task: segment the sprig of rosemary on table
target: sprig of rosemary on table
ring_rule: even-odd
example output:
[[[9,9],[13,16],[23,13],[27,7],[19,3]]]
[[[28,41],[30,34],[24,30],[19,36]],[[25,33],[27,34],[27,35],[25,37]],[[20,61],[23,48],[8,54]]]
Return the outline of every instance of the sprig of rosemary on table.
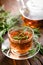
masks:
[[[34,36],[36,39],[40,37],[41,36],[40,33],[39,28],[33,28],[34,33],[35,35]]]
[[[39,47],[39,53],[43,55],[43,46],[39,43],[38,47],[37,48]],[[36,48],[33,48],[33,49],[29,51],[29,54],[33,55],[36,51]],[[38,42],[37,41],[37,43],[38,43]]]
[[[35,40],[33,41],[36,43],[36,47],[33,47],[29,52],[30,55],[34,55],[37,51],[38,50],[39,51],[40,50],[40,46],[41,46],[39,42]]]

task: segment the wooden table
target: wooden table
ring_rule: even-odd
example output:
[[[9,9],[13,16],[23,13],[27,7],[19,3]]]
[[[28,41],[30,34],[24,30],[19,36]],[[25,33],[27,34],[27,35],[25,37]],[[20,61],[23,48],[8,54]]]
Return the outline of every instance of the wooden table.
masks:
[[[14,60],[10,59],[3,55],[2,51],[1,53],[1,48],[0,51],[0,65],[43,65],[43,56],[39,53],[34,57],[30,59],[26,60],[21,60],[17,61],[19,60]],[[16,0],[2,0],[4,1],[0,0],[0,4],[4,4],[6,10],[8,10],[12,12],[13,13],[17,12],[18,10],[18,4]],[[41,31],[41,38],[39,40],[43,45],[43,31]]]
[[[30,59],[26,60],[22,60],[18,61],[19,60],[13,60],[8,58],[3,55],[1,51],[0,52],[0,65],[43,65],[43,56],[39,54],[38,54],[34,57]],[[36,59],[36,57],[37,57],[37,58]]]

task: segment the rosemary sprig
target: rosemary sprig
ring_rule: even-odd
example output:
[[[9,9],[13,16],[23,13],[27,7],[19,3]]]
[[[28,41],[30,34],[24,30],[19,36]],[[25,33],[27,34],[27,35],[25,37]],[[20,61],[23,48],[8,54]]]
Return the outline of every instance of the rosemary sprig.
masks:
[[[34,39],[36,40],[40,37],[41,37],[40,31],[39,28],[35,28],[33,29],[34,33]]]
[[[43,45],[40,46],[40,51],[39,51],[43,56]]]
[[[13,38],[16,40],[21,40],[26,39],[24,40],[28,39],[28,36],[23,36],[25,37],[21,36],[14,36]]]
[[[32,48],[29,52],[30,55],[32,55],[36,53],[38,49],[39,52],[40,48],[40,43],[38,41],[34,40],[35,44],[36,42],[36,47]]]
[[[34,48],[28,52],[30,53],[28,54],[33,55],[36,51],[36,49]]]
[[[41,36],[40,33],[39,28],[34,28],[33,30],[35,35],[39,37]]]
[[[39,29],[38,28],[34,28],[33,30],[35,35],[34,36],[35,41],[36,40],[41,36],[40,33]],[[39,45],[40,43],[40,48],[39,52],[43,55],[43,44],[42,46],[40,42]]]

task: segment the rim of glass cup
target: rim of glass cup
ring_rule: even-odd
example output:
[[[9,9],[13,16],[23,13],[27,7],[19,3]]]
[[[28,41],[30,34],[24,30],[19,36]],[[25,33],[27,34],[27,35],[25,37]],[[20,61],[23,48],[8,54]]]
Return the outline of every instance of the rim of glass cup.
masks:
[[[32,28],[28,26],[24,26],[20,27],[18,26],[14,26],[16,27],[11,27],[13,28],[9,29],[8,34],[8,36],[13,42],[18,43],[19,42],[20,44],[20,40],[16,40],[11,37],[9,32],[13,30],[15,30],[18,29],[16,30],[20,29],[27,28],[32,32],[32,36],[28,39],[27,40],[30,41],[34,36],[34,32]],[[25,43],[26,43],[26,39],[25,41],[24,39]]]

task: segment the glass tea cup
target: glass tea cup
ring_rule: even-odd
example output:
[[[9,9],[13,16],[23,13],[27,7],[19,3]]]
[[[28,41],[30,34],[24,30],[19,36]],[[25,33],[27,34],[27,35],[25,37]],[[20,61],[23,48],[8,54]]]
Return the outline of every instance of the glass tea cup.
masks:
[[[17,53],[15,54],[22,56],[20,55],[24,55],[28,54],[29,50],[31,50],[33,43],[33,39],[34,33],[32,29],[30,27],[26,26],[18,27],[19,26],[11,28],[8,32],[8,35],[10,43],[10,48],[12,53],[14,54]]]

